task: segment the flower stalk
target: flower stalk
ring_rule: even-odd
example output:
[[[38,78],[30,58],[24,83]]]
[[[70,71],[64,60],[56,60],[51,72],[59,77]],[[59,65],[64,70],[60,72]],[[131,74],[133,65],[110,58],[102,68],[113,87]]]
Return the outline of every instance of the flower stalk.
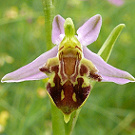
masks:
[[[72,135],[73,130],[77,121],[79,114],[81,110],[81,108],[77,110],[72,113],[70,120],[68,123],[65,123],[65,135]]]
[[[53,46],[51,38],[52,32],[51,34],[52,28],[52,23],[54,11],[53,1],[51,0],[42,0],[44,12],[45,18],[45,34],[46,44],[47,50],[50,50]]]
[[[52,120],[52,127],[53,135],[65,135],[64,122],[63,115],[61,111],[53,104],[51,102],[51,106]]]

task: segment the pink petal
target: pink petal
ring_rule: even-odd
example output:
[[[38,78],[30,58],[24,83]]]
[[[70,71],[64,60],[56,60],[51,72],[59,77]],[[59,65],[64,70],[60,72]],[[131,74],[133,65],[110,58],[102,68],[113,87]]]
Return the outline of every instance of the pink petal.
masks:
[[[112,66],[106,63],[101,57],[94,53],[90,51],[87,47],[83,47],[84,56],[87,60],[88,59],[93,62],[93,63],[99,71],[99,75],[101,75],[103,79],[102,81],[110,82],[114,82],[120,84],[124,84],[130,82],[135,82],[135,78],[127,72],[125,71],[123,71]]]
[[[52,40],[53,44],[57,44],[58,45],[62,40],[64,36],[64,25],[65,19],[59,15],[58,15],[56,16],[55,16],[53,21],[52,28]]]
[[[7,74],[2,78],[1,82],[19,82],[33,80],[38,80],[43,79],[47,77],[47,75],[40,71],[39,68],[43,66],[49,58],[56,57],[58,51],[58,47],[56,45],[55,47],[48,51],[44,53],[37,58],[32,62],[25,66],[17,70]]]
[[[97,40],[100,30],[102,23],[102,17],[98,14],[92,17],[80,27],[77,31],[78,36],[78,40],[80,41],[83,46],[86,46],[92,43]]]
[[[124,1],[122,0],[107,0],[112,4],[113,4],[117,6],[120,6],[124,4]]]

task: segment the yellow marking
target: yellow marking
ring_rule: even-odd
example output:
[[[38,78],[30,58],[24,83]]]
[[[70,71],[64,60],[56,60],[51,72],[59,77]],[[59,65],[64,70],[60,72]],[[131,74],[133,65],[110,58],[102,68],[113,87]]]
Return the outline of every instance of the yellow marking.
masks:
[[[90,79],[85,75],[82,77],[81,77],[84,81],[82,85],[82,88],[88,87],[90,84]]]
[[[96,73],[94,72],[98,72],[98,71],[95,66],[91,61],[84,58],[83,58],[80,63],[85,65],[87,68],[88,66],[88,68],[90,71]]]
[[[61,99],[62,101],[65,97],[63,89],[61,92]]]
[[[68,123],[70,119],[71,114],[64,114],[64,119],[65,123]]]
[[[73,93],[72,98],[74,102],[77,102],[76,95],[77,94]]]
[[[55,72],[53,72],[49,75],[50,79],[49,78],[48,83],[52,84],[51,85],[51,87],[55,87],[55,82],[54,84],[53,80],[54,82]]]

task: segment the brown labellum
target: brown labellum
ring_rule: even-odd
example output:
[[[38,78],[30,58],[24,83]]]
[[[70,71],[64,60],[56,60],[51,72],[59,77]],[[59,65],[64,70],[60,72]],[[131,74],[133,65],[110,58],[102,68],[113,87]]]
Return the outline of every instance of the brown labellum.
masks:
[[[90,85],[86,87],[82,87],[83,82],[84,82],[83,78],[77,78],[77,83],[78,84],[74,85],[69,80],[64,83],[64,85],[61,85],[61,80],[57,73],[54,79],[55,86],[53,87],[52,88],[50,83],[47,84],[47,90],[51,96],[53,100],[57,107],[61,109],[65,114],[69,114],[73,111],[75,110],[84,102],[88,95],[90,91]]]
[[[75,110],[79,108],[87,98],[90,92],[91,87],[89,81],[90,78],[100,81],[100,76],[94,73],[94,69],[92,72],[88,67],[90,66],[85,65],[86,61],[83,65],[81,62],[82,58],[78,52],[73,52],[73,50],[68,49],[64,52],[66,53],[60,52],[58,60],[56,57],[54,62],[52,61],[55,59],[51,59],[45,66],[40,69],[41,71],[46,73],[47,74],[52,74],[53,72],[53,78],[50,78],[50,80],[47,85],[47,90],[51,98],[57,107],[62,110],[64,114],[70,114]],[[52,65],[49,63],[57,63],[56,65]],[[55,61],[58,61],[58,63],[57,62]]]

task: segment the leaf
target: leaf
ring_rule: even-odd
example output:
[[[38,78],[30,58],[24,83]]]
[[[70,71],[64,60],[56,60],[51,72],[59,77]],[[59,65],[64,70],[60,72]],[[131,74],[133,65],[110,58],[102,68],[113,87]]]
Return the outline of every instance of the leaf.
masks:
[[[99,55],[107,62],[109,58],[113,48],[114,44],[116,41],[122,30],[125,26],[125,24],[120,24],[114,28],[104,43],[100,49],[98,53],[98,55]]]

